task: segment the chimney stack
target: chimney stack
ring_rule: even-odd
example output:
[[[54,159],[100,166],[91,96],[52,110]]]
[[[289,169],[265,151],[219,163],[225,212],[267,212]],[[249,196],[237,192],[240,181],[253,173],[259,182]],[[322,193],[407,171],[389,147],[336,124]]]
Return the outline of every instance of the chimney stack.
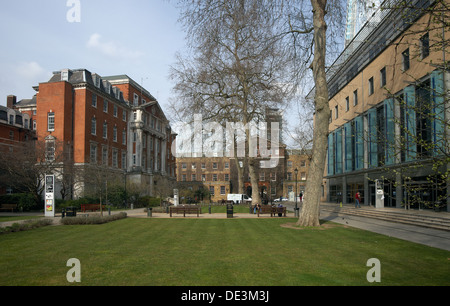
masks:
[[[12,109],[17,102],[17,97],[13,95],[8,95],[7,98],[7,107]]]

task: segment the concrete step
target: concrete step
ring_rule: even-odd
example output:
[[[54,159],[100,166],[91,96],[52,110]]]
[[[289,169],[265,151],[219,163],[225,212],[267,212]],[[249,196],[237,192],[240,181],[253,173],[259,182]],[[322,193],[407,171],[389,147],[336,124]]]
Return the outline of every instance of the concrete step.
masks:
[[[321,209],[327,211],[345,215],[351,215],[383,220],[386,221],[394,222],[425,227],[430,228],[448,231],[450,231],[450,218],[446,218],[438,216],[431,216],[423,214],[407,213],[399,211],[390,211],[378,210],[374,208],[357,208],[343,207],[327,205],[321,205]]]

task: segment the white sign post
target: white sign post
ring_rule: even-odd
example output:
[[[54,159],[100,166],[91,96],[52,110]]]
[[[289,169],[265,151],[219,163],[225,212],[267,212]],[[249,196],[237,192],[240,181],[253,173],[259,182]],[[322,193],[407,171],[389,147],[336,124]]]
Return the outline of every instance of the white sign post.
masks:
[[[54,188],[54,184],[55,176],[53,175],[46,175],[45,178],[45,217],[55,217],[55,207]]]
[[[174,189],[173,192],[174,190],[174,205],[177,206],[179,205],[179,194],[178,189]]]

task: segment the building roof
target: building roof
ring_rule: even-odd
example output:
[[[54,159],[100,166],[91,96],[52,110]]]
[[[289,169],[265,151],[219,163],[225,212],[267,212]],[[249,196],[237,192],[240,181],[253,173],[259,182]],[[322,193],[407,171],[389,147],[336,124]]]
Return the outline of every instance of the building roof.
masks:
[[[128,104],[126,100],[124,99],[123,94],[118,88],[113,86],[108,80],[95,73],[91,73],[89,70],[85,69],[62,69],[61,71],[57,71],[53,72],[53,75],[47,83],[53,83],[57,82],[66,81],[74,85],[88,84],[95,87],[104,94],[123,103]]]
[[[34,95],[33,98],[29,99],[23,99],[21,100],[15,104],[15,107],[20,108],[24,108],[36,106],[36,95]]]
[[[123,75],[107,76],[103,77],[103,79],[107,80],[112,84],[114,85],[119,84],[130,84],[137,89],[142,92],[149,97],[152,101],[156,101],[156,98],[151,95],[149,91],[144,88],[126,74],[121,74]]]
[[[411,4],[404,8],[399,9],[398,4],[399,0],[384,0],[381,5],[366,22],[352,40],[348,43],[343,51],[327,71],[327,78],[329,94],[329,100],[336,94],[374,59],[389,46],[389,45],[421,16],[427,12],[427,8],[434,3],[429,1],[417,0],[412,0]],[[312,99],[315,94],[315,87],[308,93],[307,98]]]

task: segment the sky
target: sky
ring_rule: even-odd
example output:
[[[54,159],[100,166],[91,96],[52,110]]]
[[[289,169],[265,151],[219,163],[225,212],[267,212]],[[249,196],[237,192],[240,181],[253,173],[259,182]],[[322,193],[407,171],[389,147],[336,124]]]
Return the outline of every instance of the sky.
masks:
[[[107,0],[16,0],[1,2],[0,17],[0,105],[6,105],[7,95],[16,95],[18,101],[31,98],[36,93],[32,87],[49,80],[53,72],[66,68],[73,69],[83,68],[103,76],[125,74],[146,88],[159,102],[163,108],[167,111],[173,85],[168,76],[170,65],[175,64],[175,54],[185,49],[185,35],[178,20],[179,14],[174,0],[131,0],[125,1]]]
[[[186,35],[178,21],[179,15],[175,0],[130,0],[126,1],[108,0],[16,0],[0,2],[0,105],[6,105],[7,95],[16,95],[18,101],[32,98],[36,93],[32,87],[49,80],[53,72],[65,69],[86,69],[101,76],[108,76],[126,74],[150,92],[156,98],[165,112],[169,112],[169,106],[174,84],[169,78],[170,66],[175,64],[175,57],[177,52],[183,53],[186,48]],[[297,125],[300,119],[298,105],[294,104],[293,109],[284,113],[288,125],[283,126],[286,131]]]

